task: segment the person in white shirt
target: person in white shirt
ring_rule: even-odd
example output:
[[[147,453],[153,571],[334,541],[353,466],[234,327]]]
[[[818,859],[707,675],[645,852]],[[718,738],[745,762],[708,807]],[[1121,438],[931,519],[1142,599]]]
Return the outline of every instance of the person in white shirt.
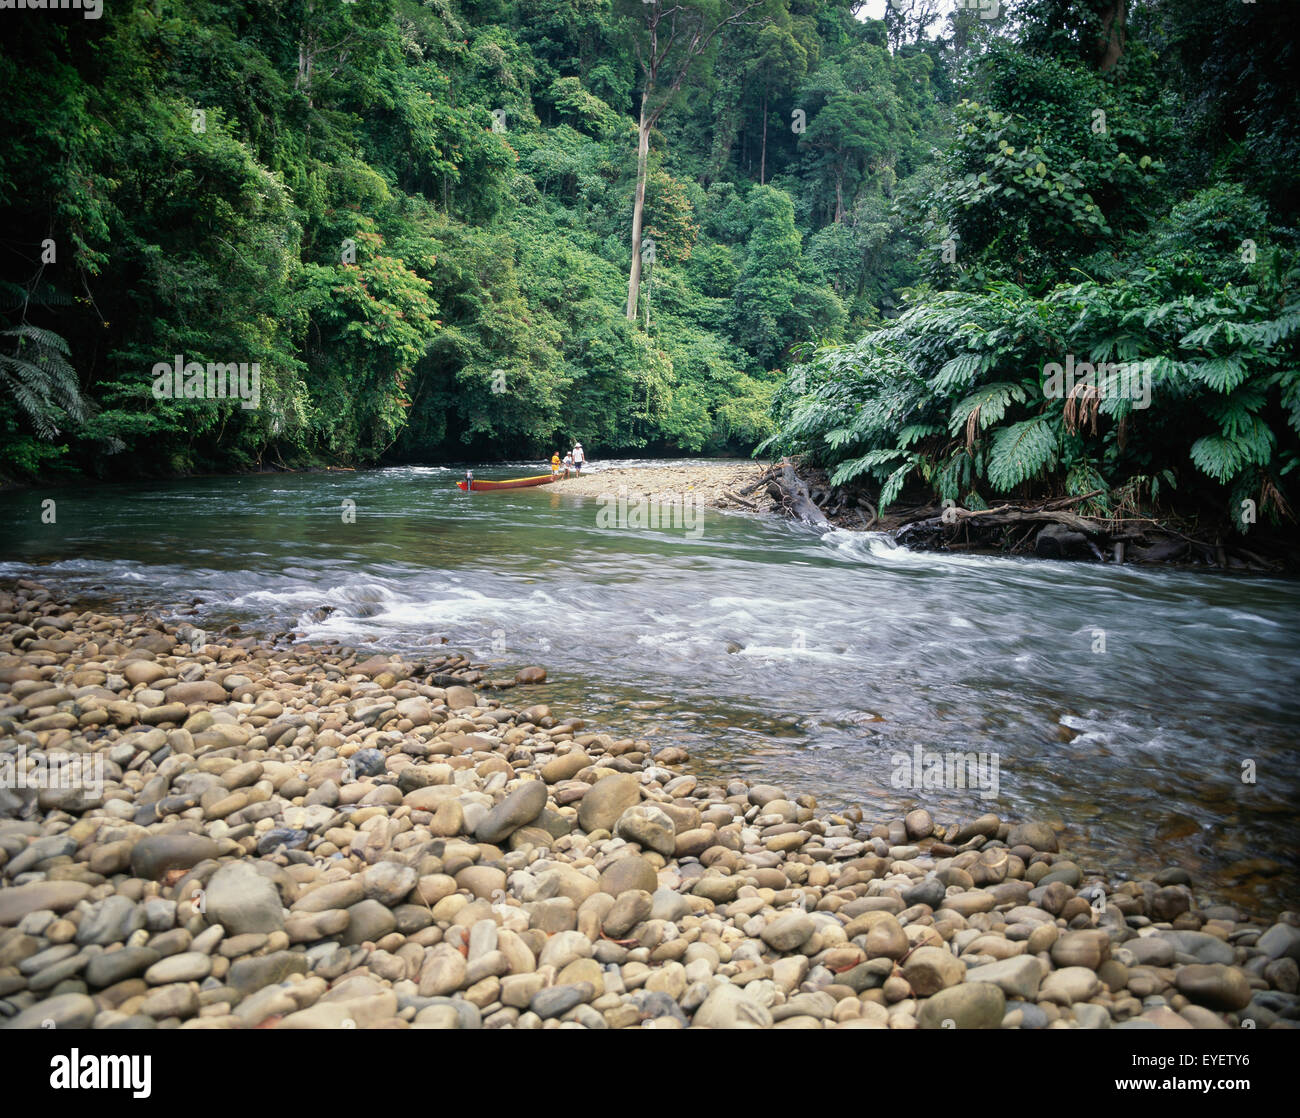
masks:
[[[585,462],[585,455],[581,442],[576,442],[572,451],[571,455],[576,474],[580,475]]]

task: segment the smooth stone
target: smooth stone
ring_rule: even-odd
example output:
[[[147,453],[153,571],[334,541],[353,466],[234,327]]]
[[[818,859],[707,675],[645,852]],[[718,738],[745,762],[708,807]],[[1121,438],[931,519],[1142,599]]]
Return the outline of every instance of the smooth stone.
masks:
[[[540,953],[538,961],[539,967],[552,966],[557,972],[576,959],[590,957],[594,949],[591,940],[583,933],[575,930],[556,933],[547,940]]]
[[[630,890],[618,896],[605,918],[602,925],[604,934],[613,938],[621,938],[652,915],[654,904],[651,894],[644,890]]]
[[[1269,958],[1274,960],[1286,957],[1300,960],[1300,927],[1278,922],[1265,931],[1259,938],[1255,946]]]
[[[304,848],[311,839],[311,832],[306,830],[284,827],[275,827],[261,835],[257,844],[257,853],[263,856],[274,853],[282,847],[288,850]]]
[[[349,920],[346,930],[341,937],[341,942],[346,945],[353,946],[366,942],[376,942],[396,928],[396,919],[388,908],[376,900],[366,899],[347,909]]]
[[[498,804],[492,808],[475,829],[475,838],[480,842],[499,844],[509,837],[513,832],[530,823],[539,816],[547,804],[547,790],[544,781],[527,780],[522,782]]]
[[[47,1021],[53,1022],[55,1029],[88,1029],[99,1011],[99,1006],[88,996],[81,993],[65,993],[40,1001],[24,1010],[6,1022],[4,1027],[8,1029],[41,1029]]]
[[[452,994],[466,984],[467,964],[465,959],[458,951],[439,949],[427,958],[420,972],[418,989],[420,996],[442,996]],[[538,982],[542,981],[542,977],[538,975]]]
[[[904,823],[906,834],[912,839],[917,840],[925,838],[932,834],[934,829],[933,820],[929,812],[923,809],[917,809],[910,812],[905,816]]]
[[[225,982],[234,989],[246,994],[283,982],[291,974],[304,974],[308,972],[309,965],[306,953],[284,950],[261,956],[255,956],[238,959],[231,964]]]
[[[1094,971],[1110,957],[1110,939],[1104,931],[1091,929],[1063,933],[1051,947],[1050,952],[1053,963],[1058,967],[1085,967]]]
[[[1172,939],[1163,935],[1140,936],[1125,942],[1123,946],[1132,955],[1133,965],[1145,965],[1159,967],[1167,967],[1173,965],[1176,946]]]
[[[292,912],[286,920],[284,930],[291,943],[310,943],[340,934],[349,926],[350,918],[347,910],[330,909],[320,912]]]
[[[1075,1019],[1081,1028],[1092,1030],[1109,1029],[1111,1025],[1111,1017],[1109,1011],[1103,1006],[1085,1002],[1081,1002],[1073,1007]]]
[[[599,891],[617,897],[625,892],[641,890],[651,893],[658,889],[658,878],[656,870],[645,858],[637,855],[629,855],[617,859],[602,872],[599,883]]]
[[[335,1001],[319,1001],[307,1008],[287,1015],[276,1024],[275,1028],[298,1029],[359,1029],[375,1027],[396,1017],[398,1006],[397,996],[391,990],[360,997]]]
[[[770,1028],[774,1023],[771,1011],[742,988],[730,983],[722,983],[714,989],[695,1012],[692,1023],[696,1027],[720,1029],[753,1028]]]
[[[964,981],[966,977],[966,966],[945,947],[922,946],[913,950],[903,965],[903,976],[917,996],[927,997]]]
[[[410,866],[395,862],[388,861],[378,863],[369,867],[361,873],[360,877],[365,897],[376,901],[388,907],[393,907],[400,903],[415,887],[419,876],[416,870]]]
[[[916,885],[908,889],[904,889],[901,894],[904,904],[909,907],[918,904],[928,905],[932,909],[937,909],[942,906],[946,893],[946,889],[943,883],[936,878],[931,877],[925,879]]]
[[[1032,1002],[1037,995],[1043,972],[1042,964],[1034,957],[1023,955],[973,968],[967,973],[970,981],[990,982],[1000,987],[1008,998]]]
[[[1050,1002],[1067,1006],[1076,1002],[1085,1001],[1098,993],[1102,985],[1100,980],[1092,969],[1084,966],[1068,966],[1049,973],[1041,984],[1038,996],[1039,1002]]]
[[[495,900],[499,895],[504,894],[507,882],[507,877],[504,871],[491,866],[481,865],[472,865],[456,873],[455,880],[458,887],[469,891],[474,897],[487,900]]]
[[[1173,939],[1183,953],[1193,956],[1201,963],[1231,965],[1235,962],[1235,953],[1232,946],[1215,936],[1204,932],[1186,930],[1167,933]]]
[[[655,804],[642,802],[629,808],[620,815],[615,828],[616,835],[669,858],[674,856],[677,844],[676,828],[671,816]]]
[[[1176,969],[1174,983],[1179,992],[1193,1002],[1213,1009],[1230,1012],[1244,1009],[1252,1001],[1252,989],[1245,973],[1238,968],[1219,964],[1193,964]]]
[[[144,909],[129,898],[120,894],[108,897],[94,905],[89,913],[84,916],[77,932],[76,942],[83,945],[92,944],[106,945],[127,940],[131,934],[145,926],[146,916]]]
[[[351,877],[344,880],[317,887],[302,895],[293,905],[293,913],[313,913],[350,907],[366,898],[365,887],[360,877]],[[434,898],[430,903],[435,903],[438,898]]]
[[[572,779],[579,772],[591,764],[591,758],[584,750],[577,750],[556,757],[541,766],[540,773],[546,784],[553,784]]]
[[[1055,853],[1059,850],[1056,832],[1048,824],[1040,822],[1029,822],[1015,825],[1011,828],[1006,841],[1007,847],[1027,846],[1036,851]]]
[[[694,895],[702,897],[717,905],[730,903],[735,900],[739,890],[745,882],[740,877],[717,874],[707,874],[697,879],[692,889]]]
[[[7,876],[14,879],[26,872],[38,869],[42,863],[57,858],[73,855],[77,848],[77,842],[66,834],[46,837],[32,842],[11,859],[5,870]]]
[[[204,912],[209,922],[221,924],[229,935],[278,931],[284,928],[284,913],[278,891],[270,881],[243,862],[233,862],[218,869],[209,882],[205,892]]]
[[[812,936],[815,930],[814,920],[804,912],[795,912],[780,916],[763,927],[760,937],[772,950],[783,953],[794,951],[803,946]]]
[[[589,833],[596,830],[612,830],[623,812],[640,801],[640,785],[636,775],[615,773],[600,779],[584,794],[579,807],[578,822],[582,830]]]
[[[145,981],[151,985],[158,986],[181,982],[200,981],[208,976],[212,968],[212,961],[209,956],[200,952],[191,951],[169,956],[160,960],[147,969],[144,975]]]
[[[162,957],[158,951],[145,946],[128,946],[115,951],[104,952],[93,957],[86,966],[84,978],[91,987],[107,987],[139,974],[155,963]]]
[[[866,934],[865,949],[868,958],[877,958],[900,959],[910,950],[911,944],[898,920],[892,914],[882,913],[870,927]]]
[[[595,996],[595,988],[589,981],[571,984],[547,987],[540,990],[529,1001],[529,1010],[544,1019],[560,1016],[578,1005],[588,1002]]]
[[[44,881],[0,888],[0,927],[15,925],[29,913],[46,910],[62,912],[74,907],[92,891],[91,885],[75,881]]]
[[[199,1010],[200,1004],[199,994],[195,988],[187,983],[183,983],[157,987],[146,996],[139,1009],[140,1013],[158,1020],[174,1017],[186,1018],[194,1016]]]
[[[998,1029],[1005,1014],[1005,996],[999,986],[986,982],[968,981],[940,991],[921,1004],[917,1019],[920,1029],[954,1028],[961,1029]]]
[[[676,923],[691,913],[690,903],[685,896],[669,888],[658,888],[652,894],[652,907],[649,919],[665,920],[672,923]]]

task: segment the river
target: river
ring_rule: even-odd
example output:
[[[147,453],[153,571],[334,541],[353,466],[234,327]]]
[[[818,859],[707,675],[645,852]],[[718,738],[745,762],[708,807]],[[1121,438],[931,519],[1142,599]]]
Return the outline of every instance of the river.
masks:
[[[0,574],[30,576],[84,597],[201,621],[415,654],[444,642],[504,671],[533,663],[548,667],[547,703],[609,730],[689,748],[698,772],[767,779],[836,807],[858,804],[876,821],[918,804],[946,817],[984,813],[1065,821],[1073,848],[1112,873],[1182,864],[1208,892],[1253,905],[1296,905],[1300,583],[1263,576],[907,552],[880,535],[809,530],[752,515],[713,512],[656,529],[608,527],[602,502],[544,488],[469,495],[455,490],[456,468],[408,467],[353,473],[259,475],[0,494]],[[949,751],[982,754],[965,787],[899,786]],[[509,467],[475,471],[478,479],[519,474]],[[53,524],[41,516],[44,499],[55,499]]]

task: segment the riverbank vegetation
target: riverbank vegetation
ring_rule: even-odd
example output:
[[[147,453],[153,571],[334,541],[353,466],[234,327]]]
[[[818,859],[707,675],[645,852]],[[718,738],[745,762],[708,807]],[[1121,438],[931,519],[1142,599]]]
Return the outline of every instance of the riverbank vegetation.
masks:
[[[1300,149],[1293,36],[1281,1],[1063,0],[951,6],[898,0],[879,19],[847,0],[360,0],[356,1],[122,0],[91,21],[75,11],[30,14],[0,50],[10,107],[0,128],[0,191],[10,232],[0,266],[0,471],[11,477],[84,473],[105,476],[536,455],[579,437],[592,453],[797,453],[839,482],[868,482],[882,510],[909,487],[975,508],[1007,495],[1087,496],[1082,512],[1152,511],[1163,499],[1210,504],[1235,523],[1291,518],[1300,426],[1295,172]],[[156,366],[255,364],[258,400],[155,392]],[[1053,366],[1068,372],[1054,393],[1043,388]]]

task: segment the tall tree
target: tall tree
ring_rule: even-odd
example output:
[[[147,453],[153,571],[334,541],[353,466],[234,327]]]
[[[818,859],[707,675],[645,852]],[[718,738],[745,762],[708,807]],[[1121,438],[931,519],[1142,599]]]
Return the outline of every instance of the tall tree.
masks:
[[[628,321],[636,320],[642,269],[642,229],[650,134],[697,61],[714,46],[720,32],[759,7],[763,0],[684,0],[665,5],[664,0],[625,0],[626,17],[633,30],[632,42],[643,80],[639,114],[637,172],[632,228],[632,257],[626,313]]]

